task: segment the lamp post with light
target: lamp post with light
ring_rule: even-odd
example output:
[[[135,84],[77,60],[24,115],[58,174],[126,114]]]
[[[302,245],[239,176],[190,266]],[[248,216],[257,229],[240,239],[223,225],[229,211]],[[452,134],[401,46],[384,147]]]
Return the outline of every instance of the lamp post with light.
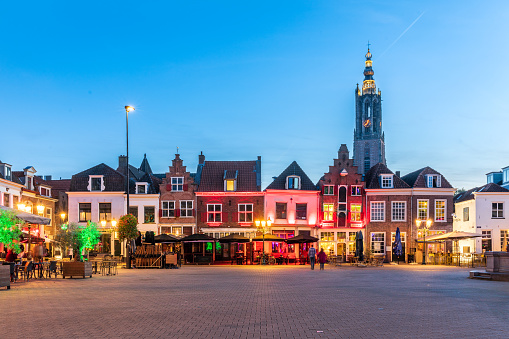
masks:
[[[256,219],[255,224],[259,231],[262,232],[262,257],[261,264],[267,264],[266,257],[265,258],[264,244],[265,234],[270,230],[271,222],[270,218],[266,220],[257,220]]]
[[[432,224],[432,220],[430,219],[426,220],[424,224],[424,220],[418,219],[416,219],[416,225],[419,230],[421,224],[423,224],[422,228],[423,232],[424,243],[423,256],[422,265],[426,265],[426,234]]]
[[[129,158],[128,137],[128,113],[135,110],[135,108],[131,106],[125,106],[126,114],[126,149],[127,147],[126,154],[127,162],[126,166],[127,188],[127,198],[126,215],[129,214],[130,207],[129,196]],[[130,269],[131,267],[131,263],[130,259],[131,251],[129,246],[129,249],[126,254],[126,268]],[[126,245],[126,250],[128,247],[126,243]]]

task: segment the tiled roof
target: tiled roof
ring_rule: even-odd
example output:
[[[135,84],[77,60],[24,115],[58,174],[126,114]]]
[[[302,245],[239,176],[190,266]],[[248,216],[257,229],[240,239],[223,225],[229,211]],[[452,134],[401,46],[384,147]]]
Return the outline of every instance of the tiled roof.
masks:
[[[414,188],[426,188],[426,180],[425,176],[429,174],[436,174],[441,176],[441,188],[453,188],[452,186],[442,174],[428,166],[410,173],[406,175],[401,178],[409,185]]]
[[[464,201],[473,200],[474,198],[474,193],[487,192],[500,192],[505,193],[509,192],[509,190],[500,186],[500,185],[493,183],[489,183],[485,185],[480,187],[476,187],[469,190],[465,192],[455,195],[454,200],[455,203]]]
[[[152,171],[146,156],[146,154],[144,154],[144,158],[140,166],[139,170],[149,174],[152,174]]]
[[[74,175],[72,177],[69,191],[88,191],[87,187],[89,182],[89,175],[103,175],[105,179],[104,181],[105,187],[105,191],[125,191],[125,176],[112,168],[103,163],[98,165]]]
[[[387,166],[382,163],[378,163],[371,168],[365,175],[365,181],[367,189],[380,189],[380,175],[383,174],[394,174]],[[407,183],[397,176],[393,175],[393,188],[411,188]]]
[[[71,182],[71,179],[62,179],[60,180],[51,180],[45,181],[52,187],[51,191],[52,195],[54,198],[58,198],[58,192],[65,192],[69,191]]]
[[[200,183],[197,192],[220,192],[224,191],[224,181],[225,171],[232,172],[238,171],[236,187],[236,191],[239,192],[260,191],[261,189],[260,185],[257,185],[257,161],[206,161],[203,166],[201,173]]]
[[[12,179],[13,182],[16,182],[23,185],[25,184],[25,175],[23,171],[12,171],[11,173],[13,178]]]
[[[301,177],[301,190],[317,191],[317,188],[297,163],[298,162],[294,161],[265,189],[269,189],[286,190],[286,178],[291,175],[295,175]]]

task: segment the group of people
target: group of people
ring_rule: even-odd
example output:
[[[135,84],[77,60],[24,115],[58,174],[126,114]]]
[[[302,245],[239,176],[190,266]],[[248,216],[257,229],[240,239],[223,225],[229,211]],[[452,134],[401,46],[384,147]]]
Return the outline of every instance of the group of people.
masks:
[[[320,264],[320,270],[324,270],[324,265],[327,261],[327,256],[323,249],[324,248],[321,248],[319,253],[317,254],[313,244],[311,247],[308,252],[308,255],[311,267],[311,270],[314,270],[315,262],[316,259],[318,259],[318,263]]]
[[[23,259],[28,258],[28,253],[26,252],[23,244],[20,245],[20,250],[21,250],[19,254],[17,254],[11,249],[6,249],[7,251],[5,255],[5,261],[8,262],[13,262],[17,259]],[[31,250],[31,258],[38,261],[42,260],[42,258],[48,256],[48,250],[45,245],[34,245]]]

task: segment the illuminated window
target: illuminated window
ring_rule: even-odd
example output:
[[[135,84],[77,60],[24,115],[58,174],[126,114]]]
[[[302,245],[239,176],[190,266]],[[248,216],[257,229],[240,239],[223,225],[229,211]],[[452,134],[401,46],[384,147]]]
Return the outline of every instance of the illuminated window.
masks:
[[[334,241],[334,232],[321,232],[320,235],[320,241]]]
[[[428,200],[417,200],[417,219],[422,220],[427,220],[428,218]]]
[[[229,179],[225,180],[226,189],[224,190],[229,191],[231,191],[229,192],[235,191],[235,180],[233,179]]]
[[[239,204],[238,207],[239,218],[239,222],[252,222],[253,220],[253,204]]]
[[[334,209],[334,204],[323,204],[324,218],[323,216],[324,221],[333,221]]]
[[[111,203],[99,203],[99,221],[105,220],[106,221],[110,221],[111,219]]]
[[[500,230],[500,238],[501,244],[500,251],[507,251],[507,247],[509,246],[509,230]]]
[[[442,221],[442,222],[446,221],[445,214],[446,216],[446,201],[444,200],[435,200],[435,221]]]
[[[437,188],[441,187],[441,175],[426,175],[427,181],[427,187],[432,188]]]
[[[352,186],[351,189],[351,195],[354,196],[360,196],[361,194],[361,186]]]
[[[372,232],[371,235],[371,249],[372,253],[377,254],[384,254],[385,252],[385,232]]]
[[[306,220],[307,218],[307,204],[305,203],[297,203],[296,206],[296,219],[299,220]]]
[[[392,221],[406,221],[406,202],[392,202]]]
[[[183,191],[183,187],[184,177],[171,177],[171,190],[174,192],[179,192]]]
[[[79,203],[79,221],[81,222],[85,222],[91,220],[91,203]]]
[[[350,220],[353,222],[357,222],[361,221],[361,204],[350,204]]]
[[[373,201],[372,203],[371,201],[371,213],[370,211],[371,217],[371,221],[384,221],[385,219],[384,214],[385,216],[385,202],[377,202]]]
[[[393,175],[391,174],[382,174],[381,176],[380,174],[381,188],[393,188]]]
[[[300,177],[296,176],[288,176],[287,179],[287,189],[300,189]]]
[[[502,218],[504,217],[503,212],[503,205],[505,205],[501,202],[495,202],[497,203],[492,203],[492,218]]]
[[[287,219],[287,204],[285,203],[276,203],[276,219]]]
[[[482,250],[485,251],[492,251],[492,235],[491,230],[483,230],[482,233]]]
[[[325,185],[324,188],[324,195],[334,195],[334,186],[332,185]]]
[[[155,223],[155,207],[153,206],[144,206],[144,223]]]
[[[50,196],[51,194],[51,190],[48,188],[47,188],[40,186],[40,194],[43,196]]]
[[[175,201],[162,201],[161,210],[162,211],[161,214],[162,217],[174,217],[176,216],[175,209]]]
[[[193,215],[193,201],[191,200],[183,200],[181,201],[180,202],[180,217],[192,217]]]
[[[208,204],[207,207],[207,221],[210,222],[221,222],[221,217],[222,205],[220,204]]]

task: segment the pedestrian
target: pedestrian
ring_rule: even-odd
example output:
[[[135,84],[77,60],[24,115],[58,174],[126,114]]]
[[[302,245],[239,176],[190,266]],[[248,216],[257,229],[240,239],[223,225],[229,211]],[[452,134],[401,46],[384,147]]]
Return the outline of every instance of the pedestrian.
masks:
[[[314,245],[311,245],[311,247],[308,252],[308,256],[310,261],[311,269],[312,270],[314,270],[315,260],[316,252],[316,248],[315,250]]]
[[[15,262],[16,256],[16,255],[13,251],[12,249],[8,249],[6,257],[6,262]]]
[[[318,261],[320,265],[320,270],[324,270],[324,265],[327,261],[327,256],[322,247],[320,251],[318,254]]]

